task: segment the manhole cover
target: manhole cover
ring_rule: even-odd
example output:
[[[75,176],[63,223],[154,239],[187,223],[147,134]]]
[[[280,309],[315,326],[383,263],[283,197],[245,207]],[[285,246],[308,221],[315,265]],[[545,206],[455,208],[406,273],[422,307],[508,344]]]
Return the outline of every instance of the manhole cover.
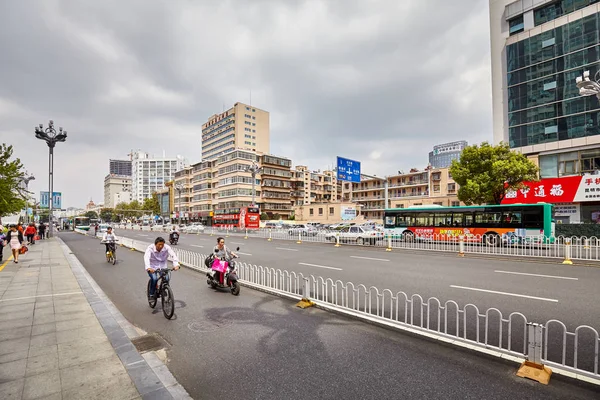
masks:
[[[141,336],[132,340],[132,342],[137,349],[141,353],[152,351],[159,350],[167,346],[166,342],[157,334],[149,334],[147,335]]]
[[[211,321],[205,320],[203,321],[194,321],[188,324],[188,329],[194,332],[198,333],[203,332],[203,333],[215,331],[222,328],[232,324],[232,321]]]

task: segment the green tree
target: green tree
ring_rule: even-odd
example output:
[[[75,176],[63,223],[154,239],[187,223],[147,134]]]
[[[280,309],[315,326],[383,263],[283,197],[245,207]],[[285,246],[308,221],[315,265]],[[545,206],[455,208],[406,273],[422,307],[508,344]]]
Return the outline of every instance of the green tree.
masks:
[[[450,168],[450,172],[455,182],[459,185],[458,199],[468,205],[475,204],[500,204],[508,190],[516,190],[522,188],[524,181],[538,181],[538,167],[523,154],[511,151],[508,144],[504,143],[494,146],[484,141],[481,145],[468,146],[462,151],[460,160],[454,160]]]
[[[269,215],[265,212],[262,212],[260,218],[262,220],[267,220],[269,219]]]
[[[159,215],[160,213],[160,205],[158,200],[158,196],[155,192],[154,194],[153,192],[152,197],[148,198],[145,199],[143,203],[143,210],[148,213],[152,213],[154,215]]]
[[[13,145],[7,145],[3,143],[0,146],[0,217],[17,213],[25,208],[25,200],[28,195],[23,188],[21,188],[20,184],[24,177],[23,166],[19,158],[12,160],[13,150]]]
[[[112,208],[102,208],[99,215],[103,222],[112,222],[115,220],[115,216],[114,211]]]
[[[94,211],[89,211],[85,213],[84,216],[90,219],[98,219],[98,214]]]

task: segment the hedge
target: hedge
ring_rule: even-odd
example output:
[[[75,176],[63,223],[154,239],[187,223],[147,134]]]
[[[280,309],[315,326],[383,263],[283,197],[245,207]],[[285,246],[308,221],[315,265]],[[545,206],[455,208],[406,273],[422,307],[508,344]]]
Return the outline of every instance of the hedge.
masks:
[[[556,224],[555,233],[556,236],[566,236],[564,237],[581,236],[590,237],[594,236],[600,239],[600,224],[594,224],[589,223],[585,224]]]

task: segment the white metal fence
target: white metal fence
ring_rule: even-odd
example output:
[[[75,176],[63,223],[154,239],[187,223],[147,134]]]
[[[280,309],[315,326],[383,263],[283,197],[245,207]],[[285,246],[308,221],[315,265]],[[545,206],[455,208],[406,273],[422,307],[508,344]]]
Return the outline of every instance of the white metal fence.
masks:
[[[217,236],[240,236],[276,240],[287,240],[299,242],[324,243],[343,246],[348,245],[367,246],[394,249],[401,249],[442,252],[462,252],[466,254],[565,259],[574,260],[600,261],[600,237],[570,237],[560,236],[548,238],[542,236],[512,237],[488,236],[483,235],[462,236],[462,248],[460,236],[452,235],[415,235],[404,238],[388,236],[380,237],[360,236],[352,238],[334,231],[319,231],[308,234],[292,229],[267,229],[249,230],[217,228],[206,227],[204,231],[198,234]],[[168,228],[143,226],[129,226],[121,225],[119,229],[128,229],[159,232],[167,232]]]
[[[443,302],[434,297],[426,299],[417,294],[409,294],[337,280],[272,268],[238,262],[237,266],[240,281],[243,285],[260,290],[296,299],[307,298],[316,302],[318,306],[372,321],[430,336],[448,342],[478,349],[500,356],[508,356],[540,362],[571,374],[578,379],[584,377],[600,384],[599,365],[599,352],[600,340],[598,330],[586,324],[570,330],[563,322],[553,319],[543,324],[531,323],[524,314],[516,312],[506,315],[496,308],[481,310],[474,304],[467,304],[462,307],[456,302],[451,300]],[[204,264],[206,255],[176,247],[175,252],[183,265],[201,272],[209,271]],[[144,252],[149,243],[121,237],[121,245]]]

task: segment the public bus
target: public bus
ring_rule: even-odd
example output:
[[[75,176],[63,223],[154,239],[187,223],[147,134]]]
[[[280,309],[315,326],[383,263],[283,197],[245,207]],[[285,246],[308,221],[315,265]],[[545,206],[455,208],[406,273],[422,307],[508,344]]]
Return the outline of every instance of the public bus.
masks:
[[[70,220],[69,219],[69,224],[70,230],[80,229],[81,230],[89,231],[90,227],[90,224],[89,219],[90,218],[81,216],[79,217],[75,217]]]
[[[386,235],[390,235],[394,239],[401,239],[406,241],[425,240],[458,241],[461,235],[466,242],[480,242],[492,245],[499,245],[503,243],[544,242],[550,242],[554,240],[555,224],[552,218],[552,204],[544,203],[530,204],[497,205],[445,207],[439,206],[425,206],[395,209],[385,209],[384,228]]]
[[[260,226],[260,211],[258,207],[244,207],[237,209],[227,210],[227,213],[219,214],[215,213],[213,217],[213,226],[220,228],[254,229],[258,229]]]

